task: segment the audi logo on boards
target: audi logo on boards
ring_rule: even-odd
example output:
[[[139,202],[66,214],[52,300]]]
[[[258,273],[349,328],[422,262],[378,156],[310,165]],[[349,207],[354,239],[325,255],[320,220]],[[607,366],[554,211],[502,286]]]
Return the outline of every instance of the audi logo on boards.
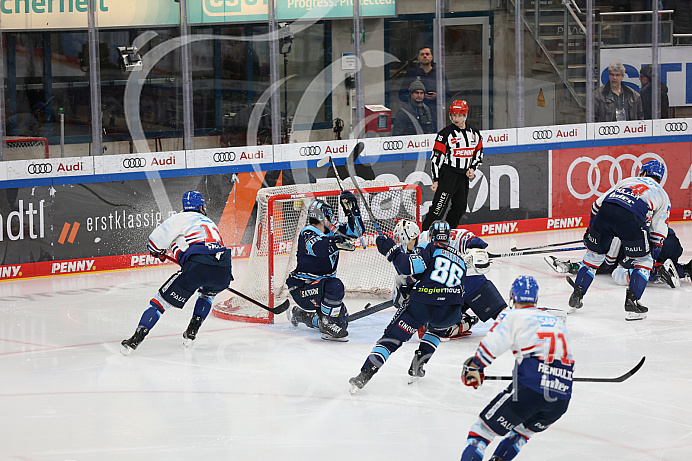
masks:
[[[320,155],[321,151],[321,147],[319,146],[304,146],[306,147],[301,147],[299,150],[299,154],[302,156],[315,156]]]
[[[534,140],[547,140],[552,138],[553,134],[552,130],[536,130],[538,131],[533,131],[532,136]]]
[[[594,159],[584,156],[576,158],[569,167],[567,173],[567,186],[569,191],[575,198],[584,200],[593,196],[598,197],[604,194],[607,189],[614,187],[623,177],[636,176],[640,170],[643,164],[649,160],[654,159],[660,162],[665,166],[663,159],[657,154],[649,152],[638,157],[631,154],[623,154],[616,158],[608,155],[602,155]],[[582,193],[575,190],[573,177],[575,168],[582,163],[586,163],[589,167],[587,172],[584,174],[583,170],[579,170],[576,174],[578,178],[577,182],[586,178],[589,189],[586,193]],[[600,191],[601,177],[607,173],[609,185],[606,190]],[[623,164],[626,160],[633,163],[629,172],[623,170]],[[666,176],[664,176],[661,186],[665,184]],[[610,164],[609,172],[606,167]]]
[[[125,158],[122,163],[124,168],[128,169],[135,168],[142,168],[146,166],[146,160],[143,158]]]
[[[610,136],[619,134],[620,130],[619,126],[615,126],[610,125],[606,126],[601,126],[598,131],[599,135],[606,136]]]
[[[214,154],[213,157],[213,161],[218,163],[225,162],[232,162],[236,160],[236,156],[235,152],[231,151],[227,151],[229,152],[219,152]]]
[[[48,174],[52,172],[52,165],[49,163],[32,163],[28,165],[27,172],[30,174]]]
[[[382,143],[383,149],[383,150],[388,151],[403,149],[404,145],[403,141],[397,140],[393,140],[395,141],[386,141]]]
[[[664,127],[665,131],[670,132],[680,132],[687,131],[688,127],[687,123],[683,121],[684,122],[672,122],[666,123]]]

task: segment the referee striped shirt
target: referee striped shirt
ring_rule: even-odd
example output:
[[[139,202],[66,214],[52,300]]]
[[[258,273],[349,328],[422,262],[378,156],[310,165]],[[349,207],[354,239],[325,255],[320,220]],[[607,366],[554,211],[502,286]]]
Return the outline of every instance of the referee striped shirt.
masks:
[[[464,172],[470,168],[477,169],[482,162],[483,154],[482,138],[479,131],[467,125],[465,129],[459,129],[455,124],[450,124],[438,133],[435,142],[431,159],[432,173],[433,181],[438,181],[440,168],[444,165],[460,172]]]

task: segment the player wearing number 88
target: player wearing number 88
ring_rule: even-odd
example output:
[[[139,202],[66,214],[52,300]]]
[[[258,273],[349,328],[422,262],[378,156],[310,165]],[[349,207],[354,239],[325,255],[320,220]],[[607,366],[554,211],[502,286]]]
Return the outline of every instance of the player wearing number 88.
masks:
[[[398,273],[411,279],[412,285],[409,297],[398,310],[362,366],[360,374],[350,379],[352,393],[363,388],[372,377],[395,351],[424,325],[428,323],[428,329],[415,353],[408,373],[412,382],[425,375],[423,367],[435,351],[447,329],[461,321],[461,309],[463,302],[463,282],[466,275],[466,267],[462,254],[454,248],[448,245],[450,233],[449,223],[443,221],[435,221],[430,228],[431,241],[416,246],[412,253],[408,253],[390,237],[381,234],[376,240],[378,251],[393,263]]]
[[[210,312],[215,295],[227,288],[232,278],[231,251],[225,247],[218,228],[214,222],[206,216],[205,201],[201,193],[194,191],[187,191],[182,198],[183,212],[172,215],[157,227],[149,237],[147,248],[152,255],[164,261],[167,257],[166,252],[171,250],[181,269],[167,280],[150,301],[150,306],[144,311],[134,335],[121,343],[123,354],[129,355],[132,350],[136,349],[164,312],[171,307],[182,308],[188,299],[198,290],[199,295],[195,304],[192,318],[187,329],[183,334],[183,343],[186,347],[192,344],[202,323]]]
[[[498,435],[505,436],[495,450],[492,460],[511,461],[532,435],[545,430],[566,412],[571,397],[574,362],[570,349],[568,334],[565,324],[545,309],[535,307],[538,296],[538,285],[532,276],[520,276],[513,282],[510,292],[510,304],[513,309],[505,309],[480,343],[474,356],[465,361],[461,379],[465,385],[477,388],[483,383],[485,367],[489,366],[496,358],[508,350],[514,351],[516,363],[513,382],[482,410],[476,423],[472,425],[467,438],[467,445],[461,456],[461,461],[481,461],[488,444]]]

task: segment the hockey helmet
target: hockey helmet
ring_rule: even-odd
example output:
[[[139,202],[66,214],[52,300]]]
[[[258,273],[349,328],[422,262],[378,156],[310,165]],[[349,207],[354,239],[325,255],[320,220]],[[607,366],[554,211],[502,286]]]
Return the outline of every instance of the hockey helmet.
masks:
[[[450,115],[455,114],[459,114],[463,115],[468,113],[469,109],[467,102],[464,100],[454,100],[449,109],[449,113]]]
[[[420,234],[420,230],[416,222],[408,219],[402,219],[397,222],[393,231],[393,236],[395,241],[400,244],[406,247],[410,241],[414,239]]]
[[[518,276],[512,284],[510,291],[510,297],[515,303],[519,302],[536,303],[538,296],[538,291],[539,287],[535,279],[531,276]]]
[[[308,217],[311,223],[321,223],[326,226],[330,226],[330,225],[333,220],[334,213],[331,207],[328,203],[324,201],[319,199],[314,199],[310,204],[308,210]],[[325,223],[325,217],[329,222],[330,223]]]
[[[182,201],[183,211],[196,211],[206,215],[205,208],[205,200],[203,196],[200,192],[196,191],[188,191],[183,194]]]
[[[446,221],[442,220],[437,220],[432,223],[429,230],[430,241],[433,242],[445,243],[445,244],[449,243],[451,234],[451,230],[450,226]]]
[[[649,176],[654,178],[661,182],[665,174],[665,165],[657,160],[650,160],[642,165],[639,176]]]

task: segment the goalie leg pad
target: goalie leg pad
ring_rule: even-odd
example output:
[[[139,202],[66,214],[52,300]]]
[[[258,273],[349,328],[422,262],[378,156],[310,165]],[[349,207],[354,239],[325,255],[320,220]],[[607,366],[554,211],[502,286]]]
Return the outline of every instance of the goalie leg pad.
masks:
[[[508,306],[492,281],[486,279],[480,287],[475,291],[465,296],[465,307],[470,308],[480,321],[485,322],[492,318],[496,319],[500,312]]]

